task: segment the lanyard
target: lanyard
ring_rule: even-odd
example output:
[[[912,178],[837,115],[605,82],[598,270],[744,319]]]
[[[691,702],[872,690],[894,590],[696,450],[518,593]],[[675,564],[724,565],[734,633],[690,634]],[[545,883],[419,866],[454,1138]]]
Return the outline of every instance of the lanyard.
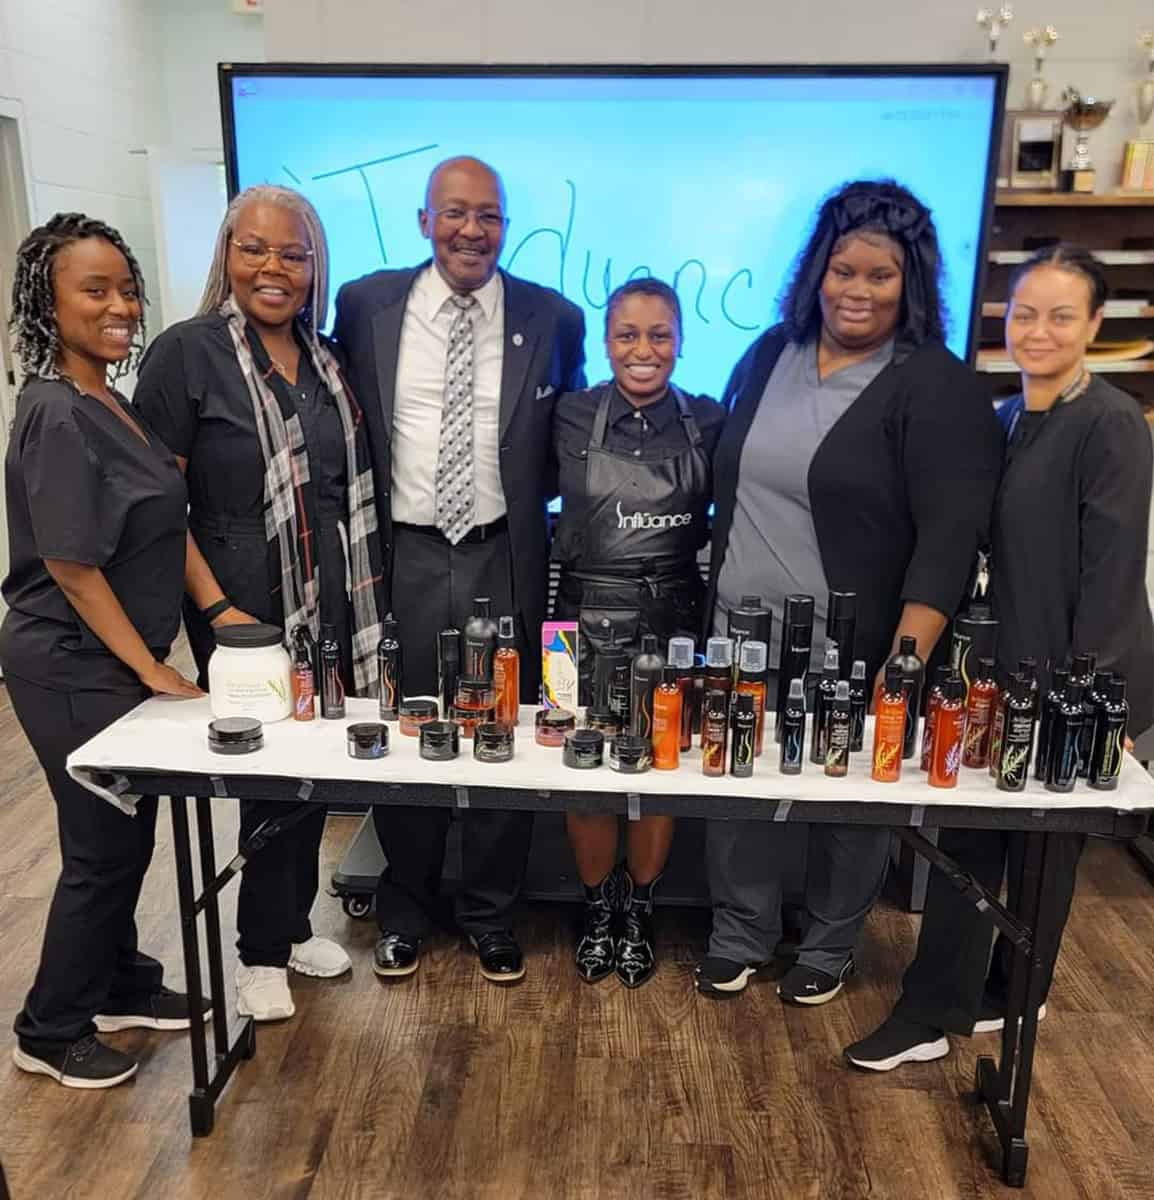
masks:
[[[1090,372],[1084,369],[1079,377],[1060,392],[1051,407],[1043,412],[1041,419],[1033,423],[1031,429],[1023,431],[1023,436],[1018,438],[1020,420],[1026,409],[1024,403],[1013,415],[1007,433],[1005,452],[1005,461],[1007,465],[1023,450],[1027,448],[1036,438],[1042,426],[1056,409],[1071,402],[1085,393],[1091,382]]]

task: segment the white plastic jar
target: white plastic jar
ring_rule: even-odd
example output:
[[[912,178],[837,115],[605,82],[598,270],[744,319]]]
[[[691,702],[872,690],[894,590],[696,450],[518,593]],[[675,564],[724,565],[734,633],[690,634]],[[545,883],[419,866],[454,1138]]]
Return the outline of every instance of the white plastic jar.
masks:
[[[287,718],[291,712],[291,660],[283,644],[282,629],[266,624],[237,624],[213,628],[217,646],[208,664],[210,704],[215,718],[239,716],[253,717],[266,724]]]

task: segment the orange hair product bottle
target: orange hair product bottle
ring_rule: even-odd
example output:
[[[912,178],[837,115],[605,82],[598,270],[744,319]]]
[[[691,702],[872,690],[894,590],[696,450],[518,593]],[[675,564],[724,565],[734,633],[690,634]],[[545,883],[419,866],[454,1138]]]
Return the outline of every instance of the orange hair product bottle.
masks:
[[[885,783],[897,782],[901,775],[903,745],[905,732],[906,712],[905,696],[901,668],[891,663],[886,669],[883,683],[878,692],[875,707],[874,737],[871,776],[874,781]]]
[[[954,675],[946,684],[943,690],[943,697],[935,716],[935,728],[929,775],[929,782],[932,787],[951,788],[956,786],[961,762],[965,727],[965,686],[960,677]]]
[[[495,710],[495,722],[516,726],[519,720],[520,696],[520,656],[515,643],[514,624],[512,616],[501,616],[499,620],[498,645],[493,657],[493,682],[496,695]]]
[[[679,684],[679,674],[677,666],[667,665],[662,670],[662,681],[656,688],[653,698],[653,721],[652,752],[653,768],[660,770],[677,770],[679,763],[682,723],[682,693]]]

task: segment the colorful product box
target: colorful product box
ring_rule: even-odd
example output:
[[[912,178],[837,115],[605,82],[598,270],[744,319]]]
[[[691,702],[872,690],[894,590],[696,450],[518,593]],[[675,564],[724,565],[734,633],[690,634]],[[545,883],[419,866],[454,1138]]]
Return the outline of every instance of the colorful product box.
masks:
[[[555,621],[542,624],[542,704],[548,708],[561,708],[576,712],[578,704],[578,646],[577,621]]]

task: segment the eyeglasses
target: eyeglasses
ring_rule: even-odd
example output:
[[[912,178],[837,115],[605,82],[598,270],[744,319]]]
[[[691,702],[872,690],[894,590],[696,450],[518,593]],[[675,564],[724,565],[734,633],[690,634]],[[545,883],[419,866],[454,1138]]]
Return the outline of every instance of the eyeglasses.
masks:
[[[484,231],[494,233],[500,232],[508,222],[508,218],[499,212],[488,210],[467,209],[459,206],[451,206],[440,210],[428,209],[429,214],[441,220],[449,227],[458,228],[462,227],[467,223],[470,216],[474,217]]]
[[[252,241],[243,242],[232,239],[232,244],[238,249],[242,262],[247,266],[254,268],[262,267],[268,263],[271,257],[276,256],[285,271],[292,274],[304,273],[314,255],[314,251],[302,245],[294,244],[280,247],[270,246],[260,242]]]

